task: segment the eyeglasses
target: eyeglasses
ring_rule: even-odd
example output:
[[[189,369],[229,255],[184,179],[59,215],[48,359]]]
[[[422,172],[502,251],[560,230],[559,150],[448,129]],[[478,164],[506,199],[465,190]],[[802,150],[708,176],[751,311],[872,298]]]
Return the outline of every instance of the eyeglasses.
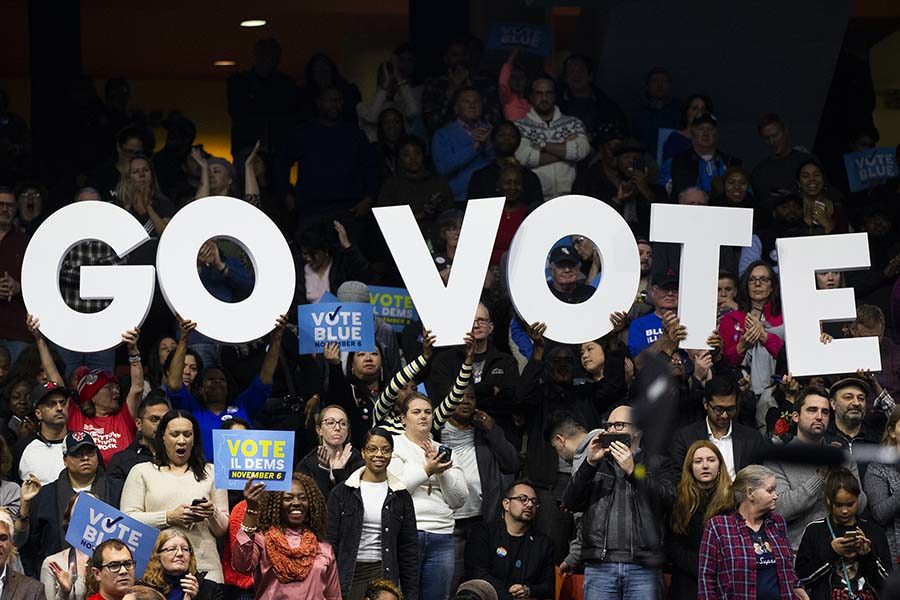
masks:
[[[347,428],[349,423],[345,420],[338,420],[331,418],[322,421],[321,424],[326,426],[330,428]]]
[[[474,324],[477,325],[486,325],[492,322],[491,321],[490,319],[482,318],[475,318],[474,320]]]
[[[124,568],[125,570],[130,571],[134,569],[136,562],[133,560],[128,560],[124,561],[117,561],[104,564],[99,567],[102,569],[106,569],[111,572],[119,572]]]
[[[17,205],[15,203],[3,202],[1,203],[0,204],[0,209],[2,209],[15,210]]]
[[[748,278],[748,284],[766,284],[771,283],[772,279],[767,276],[752,276]]]
[[[510,501],[515,500],[525,505],[531,504],[535,508],[539,508],[541,504],[538,498],[529,497],[523,494],[517,496],[509,497],[505,498]]]
[[[737,406],[717,406],[711,405],[710,407],[714,412],[715,414],[720,416],[726,413],[732,415],[736,413],[738,408]]]
[[[388,456],[392,455],[393,450],[388,447],[380,448],[373,446],[367,446],[363,449],[367,454],[372,455]]]
[[[631,422],[617,421],[615,422],[607,422],[602,425],[603,429],[609,431],[609,430],[622,431],[624,430],[626,425],[631,425]]]
[[[186,554],[191,554],[192,552],[191,548],[184,546],[177,546],[175,547],[163,548],[158,552],[168,554],[175,554],[179,553]]]

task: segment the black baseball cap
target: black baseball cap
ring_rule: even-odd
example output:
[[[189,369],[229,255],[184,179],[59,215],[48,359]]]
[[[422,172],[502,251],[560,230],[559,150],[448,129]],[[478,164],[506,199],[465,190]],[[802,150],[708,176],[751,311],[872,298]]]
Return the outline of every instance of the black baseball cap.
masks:
[[[717,128],[718,124],[718,120],[712,113],[708,112],[704,112],[697,115],[692,121],[691,126],[697,126],[706,123],[710,124]]]
[[[71,432],[67,434],[64,443],[63,455],[67,456],[81,448],[87,446],[92,447],[96,449],[97,447],[92,437],[88,433],[81,431],[77,432]]]
[[[653,279],[653,284],[661,288],[668,288],[677,287],[679,283],[679,276],[678,272],[671,268],[669,268],[660,277]]]
[[[555,265],[566,263],[574,265],[580,263],[581,261],[580,257],[572,246],[568,245],[560,246],[553,249],[550,254],[550,262]]]
[[[65,387],[49,380],[47,383],[39,384],[33,388],[30,397],[33,408],[37,408],[46,398],[52,394],[61,394],[67,399],[71,396],[71,392]]]

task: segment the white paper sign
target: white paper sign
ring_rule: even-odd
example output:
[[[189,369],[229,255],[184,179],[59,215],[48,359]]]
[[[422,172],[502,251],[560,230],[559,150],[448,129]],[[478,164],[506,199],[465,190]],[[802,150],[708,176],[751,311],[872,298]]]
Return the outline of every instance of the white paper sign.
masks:
[[[870,268],[870,261],[866,233],[799,237],[777,240],[783,316],[785,329],[788,370],[794,376],[855,372],[859,368],[881,371],[880,353],[877,337],[836,339],[827,345],[820,342],[820,322],[847,321],[855,319],[856,313],[853,287],[817,291],[814,273],[826,271],[848,271]]]
[[[628,224],[612,207],[592,197],[577,195],[566,195],[547,201],[530,214],[519,228],[510,247],[507,277],[511,298],[517,313],[528,324],[541,320],[547,324],[546,338],[563,343],[580,343],[601,337],[613,329],[608,317],[611,312],[628,310],[635,296],[640,281],[640,265],[637,245]],[[564,303],[553,295],[544,276],[548,253],[559,239],[572,234],[584,235],[598,246],[602,267],[602,276],[597,289],[589,299],[579,304]],[[414,294],[416,306],[421,306]]]
[[[716,327],[717,295],[720,250],[720,246],[750,246],[752,239],[752,225],[753,213],[752,209],[684,205],[656,204],[651,205],[650,240],[683,244],[680,258],[678,315],[680,322],[686,327],[687,336],[679,346],[688,349],[709,349],[706,340]]]
[[[22,295],[28,312],[39,317],[43,334],[62,347],[83,352],[94,352],[106,350],[120,344],[122,333],[142,323],[149,312],[154,288],[154,268],[150,266],[87,266],[81,268],[80,294],[83,299],[110,299],[111,303],[102,311],[89,314],[73,310],[63,300],[58,284],[60,267],[67,253],[76,245],[85,240],[105,241],[121,258],[148,240],[149,236],[140,223],[124,209],[110,203],[95,201],[83,201],[66,206],[51,214],[37,230],[27,246],[22,267]]]

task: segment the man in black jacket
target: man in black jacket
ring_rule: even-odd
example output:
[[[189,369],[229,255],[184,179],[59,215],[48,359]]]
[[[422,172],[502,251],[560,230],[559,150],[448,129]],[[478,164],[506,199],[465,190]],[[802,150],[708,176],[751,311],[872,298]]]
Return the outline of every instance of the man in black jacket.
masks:
[[[479,303],[476,311],[472,332],[475,342],[472,380],[474,387],[478,406],[496,420],[506,433],[513,431],[512,414],[514,406],[514,392],[519,373],[515,359],[510,355],[497,349],[490,340],[494,327],[490,312],[483,303]],[[465,359],[465,349],[460,347],[443,351],[435,356],[429,377],[426,383],[429,397],[439,400],[447,397]]]
[[[696,186],[710,194],[712,178],[723,175],[728,167],[740,165],[741,160],[718,150],[718,122],[715,116],[707,111],[696,116],[691,124],[692,147],[672,159],[671,174],[671,197],[676,198],[680,192],[687,188]]]
[[[540,503],[533,487],[526,482],[516,482],[505,491],[503,502],[503,519],[483,527],[473,528],[466,547],[466,579],[481,579],[490,583],[496,591],[499,600],[541,599],[552,597],[554,592],[554,568],[552,543],[548,537],[532,529],[532,523],[539,508]]]
[[[671,462],[663,457],[645,455],[640,446],[642,433],[634,426],[630,406],[619,406],[611,412],[603,433],[596,436],[588,446],[586,459],[572,476],[563,496],[563,505],[567,510],[584,513],[581,526],[582,560],[585,565],[585,597],[617,597],[623,600],[658,597],[660,587],[660,567],[664,561],[662,546],[662,514],[675,498],[676,472]],[[623,441],[614,440],[607,444],[602,438],[609,433],[630,435],[630,446]]]
[[[113,488],[114,495],[111,502],[112,506],[119,506],[121,492],[130,470],[139,463],[154,461],[154,450],[153,441],[161,418],[172,408],[163,390],[154,390],[143,399],[139,405],[135,419],[135,424],[138,434],[132,444],[112,457],[107,470],[107,476]]]
[[[21,549],[21,556],[26,575],[39,576],[42,558],[60,551],[66,547],[65,536],[67,531],[63,526],[63,517],[70,499],[80,491],[89,491],[103,502],[110,503],[112,487],[99,466],[102,462],[99,451],[91,436],[84,432],[69,432],[64,443],[64,460],[66,467],[55,481],[42,487],[34,476],[30,476],[24,481],[19,516],[15,523],[14,540]]]
[[[705,397],[702,404],[707,414],[703,419],[679,429],[675,434],[670,455],[676,466],[682,465],[688,449],[693,442],[700,440],[707,440],[713,443],[722,453],[726,467],[732,480],[737,472],[749,464],[759,463],[761,454],[766,443],[758,431],[737,422],[739,408],[737,383],[730,374],[720,374],[712,377],[705,385]]]

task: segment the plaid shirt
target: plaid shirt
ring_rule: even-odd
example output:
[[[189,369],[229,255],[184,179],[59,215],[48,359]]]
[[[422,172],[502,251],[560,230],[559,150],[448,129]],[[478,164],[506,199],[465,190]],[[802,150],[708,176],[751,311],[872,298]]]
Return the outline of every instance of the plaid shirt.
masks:
[[[757,596],[756,583],[757,568],[755,551],[746,525],[740,514],[735,512],[714,517],[706,525],[699,552],[698,587],[698,600],[755,600]],[[794,588],[800,587],[799,579],[794,569],[794,558],[784,518],[776,514],[772,514],[764,519],[763,527],[775,559],[781,598],[794,598]]]
[[[70,308],[83,313],[96,313],[106,308],[112,301],[107,299],[95,300],[83,299],[80,295],[80,279],[82,266],[113,266],[125,263],[127,259],[120,259],[108,244],[97,240],[89,240],[81,243],[72,248],[66,256],[60,270],[59,284],[63,299]]]

